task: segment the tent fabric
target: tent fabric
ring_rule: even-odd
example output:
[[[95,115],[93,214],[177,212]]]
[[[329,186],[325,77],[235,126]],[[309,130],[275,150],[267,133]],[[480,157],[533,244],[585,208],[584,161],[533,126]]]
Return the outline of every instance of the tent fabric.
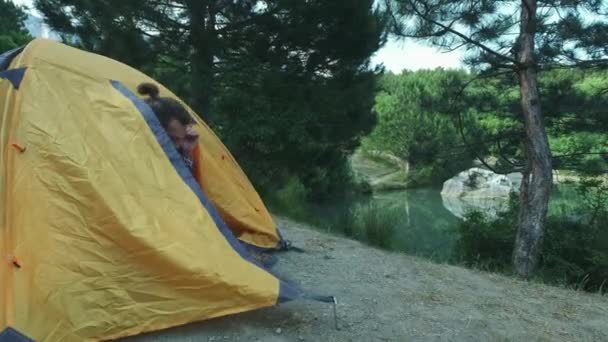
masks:
[[[0,54],[0,71],[3,71],[7,69],[10,63],[14,57],[21,53],[24,48],[25,47],[19,47],[17,48],[16,48]]]
[[[21,68],[17,69],[14,69],[2,71],[0,73],[0,79],[5,79],[9,81],[10,81],[14,88],[19,89],[20,85],[25,73],[26,69],[27,68]]]
[[[214,223],[230,244],[232,248],[236,250],[240,256],[259,266],[263,266],[251,259],[243,245],[238,242],[218,213],[202,191],[201,187],[190,170],[186,165],[169,137],[150,107],[143,101],[117,81],[112,81],[112,86],[132,101],[136,108],[141,113],[163,150],[182,179],[195,194],[212,218]]]
[[[32,340],[15,330],[11,328],[7,328],[1,332],[0,333],[0,342],[33,342]]]
[[[42,39],[36,39],[27,46],[11,65],[13,69],[21,67],[45,65],[45,70],[63,71],[100,81],[116,80],[135,93],[138,85],[143,82],[152,82],[159,86],[161,96],[174,98],[187,108],[197,123],[197,130],[200,135],[199,159],[202,166],[198,171],[203,189],[224,220],[239,240],[260,248],[276,248],[281,242],[275,223],[253,186],[232,155],[210,128],[179,98],[161,84],[131,67],[105,57],[77,50],[53,41]]]
[[[282,281],[251,259],[238,240],[258,248],[272,248],[281,242],[279,234],[261,200],[232,156],[209,128],[199,119],[200,147],[200,174],[194,176],[185,172],[183,163],[143,101],[133,94],[138,83],[154,81],[128,66],[101,56],[81,51],[56,42],[38,39],[28,44],[22,52],[14,57],[7,70],[27,68],[18,89],[6,79],[0,80],[0,249],[0,330],[10,327],[37,341],[79,341],[114,339],[192,322],[271,306],[304,295],[298,289]],[[161,87],[161,95],[175,97],[165,88]]]

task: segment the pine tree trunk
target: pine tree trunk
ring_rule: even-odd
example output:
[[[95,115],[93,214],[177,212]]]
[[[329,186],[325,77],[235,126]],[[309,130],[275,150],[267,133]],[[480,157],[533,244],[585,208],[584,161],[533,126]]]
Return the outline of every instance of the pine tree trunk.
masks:
[[[190,104],[209,125],[211,121],[211,101],[214,71],[213,68],[213,63],[215,36],[215,14],[211,11],[214,0],[191,0],[187,2],[190,20],[191,49],[190,56],[191,71],[190,86]]]
[[[513,264],[515,272],[521,277],[528,278],[532,275],[536,268],[541,254],[549,199],[552,186],[552,160],[547,136],[544,125],[538,89],[536,63],[534,55],[534,41],[536,29],[536,20],[537,0],[522,0],[518,59],[520,65],[518,71],[521,95],[521,102],[525,124],[526,138],[524,142],[527,161],[520,193],[520,206],[518,231],[513,254]]]

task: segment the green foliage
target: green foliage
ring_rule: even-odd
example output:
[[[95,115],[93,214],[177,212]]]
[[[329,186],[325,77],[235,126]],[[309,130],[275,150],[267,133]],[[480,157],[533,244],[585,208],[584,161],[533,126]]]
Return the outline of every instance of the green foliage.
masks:
[[[459,230],[460,236],[455,251],[455,259],[460,262],[470,267],[475,267],[489,271],[505,271],[510,268],[512,252],[515,240],[517,223],[516,219],[517,215],[516,196],[512,195],[510,202],[509,211],[501,212],[496,217],[491,219],[486,217],[484,213],[476,211],[470,211],[459,226]]]
[[[292,178],[279,190],[271,193],[264,197],[266,201],[275,212],[285,215],[293,219],[308,223],[320,228],[324,228],[331,233],[343,235],[378,247],[390,249],[394,241],[393,237],[401,218],[401,212],[397,210],[389,210],[372,202],[366,203],[356,203],[352,199],[342,199],[350,205],[338,208],[335,204],[325,203],[316,205],[307,200],[307,190],[299,180]]]
[[[566,207],[557,208],[554,202],[547,220],[547,228],[539,273],[538,277],[551,283],[562,284],[590,291],[606,291],[608,282],[608,230],[605,223],[608,218],[608,184],[605,177],[584,180],[577,187],[578,197],[585,200]],[[488,271],[509,272],[512,251],[516,233],[517,211],[517,199],[513,196],[509,210],[492,219],[485,217],[481,212],[471,212],[459,227],[460,235],[456,251],[456,259],[467,265],[481,268]]]
[[[608,281],[608,230],[605,223],[608,218],[608,185],[606,176],[602,177],[586,179],[578,185],[576,189],[580,198],[584,199],[581,203],[565,210],[560,215],[549,216],[547,228],[547,246],[545,247],[542,273],[545,278],[558,280],[562,279],[568,283],[573,284],[582,289],[594,291],[604,291],[608,290],[605,285]]]
[[[361,137],[368,132],[374,122],[371,113],[377,73],[369,70],[369,55],[378,48],[380,23],[371,10],[371,1],[355,3],[347,1],[305,3],[283,2],[284,9],[293,11],[293,16],[265,21],[259,26],[244,30],[240,34],[249,38],[245,43],[256,54],[231,57],[231,61],[245,69],[228,73],[220,81],[226,84],[222,94],[216,97],[215,106],[218,113],[216,124],[227,144],[255,180],[264,187],[272,187],[291,175],[299,177],[309,190],[312,198],[319,199],[325,195],[340,191],[352,185],[346,157],[358,146]],[[304,18],[316,18],[307,22]]]
[[[361,208],[357,213],[358,217],[358,230],[358,237],[363,241],[379,247],[389,249],[392,247],[393,239],[400,218],[402,214],[397,211],[384,208],[375,203],[371,203]]]
[[[606,160],[608,150],[606,129],[608,129],[608,113],[606,112],[608,97],[603,91],[603,83],[599,80],[608,80],[608,75],[603,71],[592,71],[582,69],[554,70],[542,73],[539,79],[539,85],[542,95],[542,103],[555,169],[600,173],[608,170]],[[497,168],[507,171],[513,170],[513,165],[504,162],[503,156],[518,164],[523,163],[524,158],[521,147],[523,136],[523,124],[519,115],[518,102],[518,85],[503,76],[479,80],[467,88],[465,95],[469,104],[465,110],[468,116],[473,119],[466,124],[477,126],[476,136],[469,137],[480,155],[498,156],[503,164]]]
[[[473,156],[494,157],[497,161],[494,166],[501,172],[514,172],[514,164],[521,165],[525,159],[522,149],[524,131],[519,101],[519,86],[512,78],[507,76],[485,77],[469,83],[476,75],[459,71],[438,69],[404,73],[400,75],[387,75],[382,78],[376,100],[377,125],[363,143],[366,150],[388,151],[409,162],[412,167],[410,178],[412,184],[428,184],[439,183],[468,166]],[[601,93],[601,79],[608,79],[603,71],[556,70],[542,74],[539,80],[543,94],[542,105],[546,110],[548,131],[555,164],[560,169],[603,171],[607,169],[605,164],[607,148],[605,131],[608,127],[607,96]],[[464,136],[460,133],[461,119]]]
[[[45,16],[53,29],[66,35],[78,46],[119,60],[149,73],[186,100],[217,132],[256,184],[277,190],[294,175],[309,189],[311,197],[318,197],[347,187],[351,180],[346,167],[346,159],[373,124],[372,105],[378,72],[370,69],[370,57],[383,43],[384,18],[374,10],[373,0],[300,1],[286,0],[258,1],[162,1],[144,2],[69,0],[37,0],[36,6]]]
[[[265,197],[265,201],[269,208],[276,212],[280,213],[296,220],[305,220],[308,216],[308,210],[306,206],[308,194],[309,192],[301,181],[296,177],[290,177],[281,188],[270,193]]]
[[[498,2],[442,0],[388,0],[384,2],[386,11],[391,14],[390,32],[397,37],[414,37],[443,49],[466,47],[468,53],[466,61],[478,80],[469,84],[465,92],[451,92],[448,98],[461,113],[466,124],[478,128],[463,143],[471,147],[478,156],[490,154],[499,157],[498,169],[507,172],[520,167],[526,162],[521,143],[526,141],[523,126],[519,83],[515,73],[523,68],[518,59],[519,42],[513,34],[519,31],[520,14],[527,9],[521,1],[506,1]],[[541,105],[556,157],[553,164],[559,168],[606,170],[605,158],[596,154],[605,144],[599,135],[591,136],[591,132],[604,133],[608,126],[606,74],[606,50],[608,22],[603,14],[608,8],[607,2],[595,1],[564,2],[553,0],[537,0],[538,11],[534,19],[535,57],[540,73],[539,85]],[[564,133],[571,136],[576,132],[584,132],[578,137],[563,137]]]
[[[420,189],[403,192],[393,192],[375,196],[351,196],[326,202],[317,203],[292,201],[284,204],[291,207],[285,210],[276,212],[296,219],[328,232],[348,237],[376,247],[428,258],[441,262],[451,261],[453,246],[457,237],[455,228],[459,220],[443,207],[441,196],[438,191]],[[266,202],[273,196],[265,196]]]
[[[464,0],[385,0],[385,6],[392,14],[391,31],[397,36],[418,38],[446,50],[466,46],[468,54],[465,61],[475,70],[501,69],[505,70],[517,63],[519,43],[515,34],[520,30],[520,12],[526,10],[526,4],[518,0],[492,1]],[[608,5],[605,1],[597,0],[575,1],[551,0],[535,0],[533,3],[538,9],[534,18],[535,62],[542,66],[565,65],[606,66],[606,48],[608,22],[605,16]]]
[[[608,154],[608,134],[582,131],[551,137],[550,142],[552,150],[558,159],[559,157],[563,169],[571,169],[588,172],[605,172],[608,168],[608,160],[606,157]]]
[[[466,161],[475,156],[498,160],[493,165],[500,171],[512,172],[516,169],[513,164],[521,165],[525,159],[522,151],[523,123],[520,115],[518,85],[509,77],[502,76],[481,78],[463,87],[474,75],[453,71],[439,70],[408,72],[401,75],[387,75],[382,79],[381,88],[377,96],[375,109],[378,114],[378,123],[371,135],[363,141],[365,149],[390,151],[409,161],[414,167],[410,179],[418,179],[422,184],[443,181],[439,175],[449,177],[467,165]],[[545,110],[547,121],[547,131],[556,169],[580,172],[602,173],[608,170],[608,111],[608,93],[604,89],[608,74],[603,71],[592,71],[581,69],[547,71],[539,79],[542,95],[542,106]],[[464,139],[460,133],[459,117],[462,121]],[[425,89],[419,83],[427,84]]]
[[[435,184],[443,181],[470,164],[471,156],[465,151],[454,148],[463,144],[457,129],[456,118],[452,115],[454,103],[449,99],[449,95],[459,90],[469,76],[463,71],[457,71],[437,69],[412,72],[406,72],[400,75],[386,75],[381,82],[374,109],[377,114],[378,123],[372,132],[364,141],[364,149],[387,151],[408,162],[412,170],[410,177],[410,184],[415,185]]]
[[[16,5],[10,0],[0,0],[0,53],[7,51],[26,44],[32,38],[25,27],[24,22],[27,18],[24,7]]]
[[[385,0],[385,5],[391,17],[392,33],[401,37],[418,38],[446,50],[465,47],[467,53],[466,62],[472,69],[486,74],[499,73],[506,75],[517,76],[522,101],[520,111],[526,129],[519,132],[508,132],[511,141],[517,141],[517,135],[522,143],[511,145],[511,151],[503,151],[500,137],[494,139],[497,151],[503,164],[523,172],[524,177],[535,174],[528,186],[522,188],[522,198],[535,198],[522,204],[519,223],[524,234],[518,234],[514,267],[520,275],[527,277],[533,272],[538,260],[538,249],[531,246],[542,246],[541,235],[536,230],[543,232],[550,190],[551,174],[553,166],[541,103],[543,96],[539,94],[538,71],[561,67],[576,67],[607,68],[608,64],[606,45],[608,41],[608,18],[604,15],[608,9],[608,3],[599,0],[581,1],[539,0],[515,1],[439,0]],[[512,160],[508,154],[515,154],[518,160]]]

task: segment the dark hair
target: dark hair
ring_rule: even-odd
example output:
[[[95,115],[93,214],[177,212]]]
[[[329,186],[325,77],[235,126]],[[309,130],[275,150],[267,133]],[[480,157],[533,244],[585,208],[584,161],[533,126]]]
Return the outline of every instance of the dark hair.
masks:
[[[194,122],[191,116],[181,103],[174,99],[165,97],[160,97],[159,95],[160,91],[157,85],[150,83],[142,83],[136,88],[139,94],[148,96],[148,98],[144,101],[149,105],[156,115],[163,127],[166,129],[173,118],[185,126]]]

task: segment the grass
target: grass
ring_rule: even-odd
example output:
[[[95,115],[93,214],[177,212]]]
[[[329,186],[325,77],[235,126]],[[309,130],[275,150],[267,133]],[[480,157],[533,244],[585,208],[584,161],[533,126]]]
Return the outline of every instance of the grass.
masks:
[[[325,227],[328,232],[345,236],[367,244],[385,249],[391,249],[394,238],[394,234],[401,218],[401,213],[396,210],[389,209],[379,205],[376,203],[372,202],[353,207],[349,210],[340,210],[330,223]]]
[[[346,207],[329,203],[321,204],[314,204],[307,201],[308,191],[300,181],[294,178],[289,181],[284,187],[266,197],[265,200],[271,211],[298,221],[306,223],[330,233],[345,236],[380,248],[391,249],[394,235],[403,213],[394,208],[388,208],[379,205],[373,201],[361,203],[354,202]]]
[[[402,216],[394,210],[379,207],[379,205],[373,202],[360,209],[358,213],[358,220],[359,236],[362,236],[364,241],[376,246],[390,250],[396,228]]]

